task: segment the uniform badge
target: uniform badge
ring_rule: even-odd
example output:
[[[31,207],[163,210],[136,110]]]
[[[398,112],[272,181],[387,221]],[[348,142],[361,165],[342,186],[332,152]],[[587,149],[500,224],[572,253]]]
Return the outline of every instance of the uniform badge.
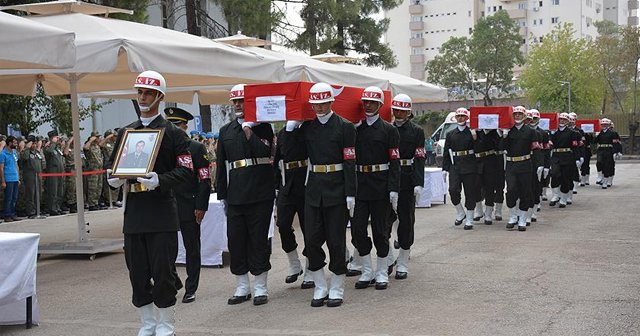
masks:
[[[355,148],[353,147],[347,147],[343,148],[343,159],[346,160],[355,160],[356,156]]]
[[[187,154],[183,154],[185,155],[179,155],[177,158],[177,166],[185,167],[190,169],[193,170],[193,163],[191,155]]]
[[[200,180],[209,179],[210,177],[210,172],[208,167],[198,168],[198,175]]]
[[[415,153],[414,157],[417,158],[425,158],[425,151],[424,147],[418,147],[415,149]]]
[[[394,160],[399,159],[400,155],[399,154],[399,149],[397,148],[392,148],[388,149],[389,158],[390,160]]]

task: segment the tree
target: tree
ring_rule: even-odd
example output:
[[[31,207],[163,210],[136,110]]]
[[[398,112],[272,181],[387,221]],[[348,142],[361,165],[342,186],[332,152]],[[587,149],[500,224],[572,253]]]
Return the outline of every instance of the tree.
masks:
[[[397,7],[401,1],[397,0],[307,0],[305,6],[300,14],[304,22],[304,30],[294,39],[290,42],[289,46],[306,51],[314,55],[330,50],[341,55],[346,55],[350,50],[364,55],[363,63],[372,66],[378,66],[393,67],[397,65],[397,61],[393,52],[386,43],[380,42],[380,37],[387,31],[389,24],[389,19],[376,20],[371,16],[383,10],[387,10]]]
[[[626,83],[625,72],[624,48],[619,27],[614,23],[610,21],[601,21],[595,23],[599,34],[595,41],[594,47],[599,63],[601,75],[606,82],[601,111],[604,114],[608,110],[607,101],[609,97],[612,97],[617,108],[620,112],[624,112],[623,101],[623,94]]]
[[[575,31],[571,24],[565,23],[564,25],[556,27],[553,31],[544,37],[542,42],[534,45],[527,58],[526,67],[521,75],[519,83],[526,92],[526,97],[530,104],[540,103],[540,109],[554,111],[568,111],[568,88],[558,81],[566,81],[571,83],[571,110],[580,113],[593,113],[598,112],[606,84],[601,75],[599,67],[598,56],[591,42],[585,39],[578,39],[573,37]]]
[[[497,89],[498,93],[508,93],[513,81],[513,68],[517,65],[522,65],[524,60],[520,51],[521,39],[518,26],[509,16],[506,11],[500,10],[493,15],[481,18],[477,23],[470,38],[452,38],[441,46],[440,54],[426,65],[429,81],[448,87],[459,87],[482,94],[485,106],[494,104],[491,89]],[[481,78],[485,81],[475,83],[474,78]]]
[[[215,0],[222,8],[228,24],[228,30],[232,35],[241,30],[244,35],[266,39],[268,38],[273,28],[283,23],[284,13],[278,10],[276,6],[272,6],[272,0]]]

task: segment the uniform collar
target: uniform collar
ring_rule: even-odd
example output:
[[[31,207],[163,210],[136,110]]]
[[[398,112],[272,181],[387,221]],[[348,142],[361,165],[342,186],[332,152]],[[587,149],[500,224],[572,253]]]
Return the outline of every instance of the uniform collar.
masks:
[[[324,124],[326,124],[330,119],[333,115],[334,113],[335,112],[331,111],[329,113],[323,116],[316,116],[316,120],[317,119],[319,123]]]
[[[376,115],[369,117],[370,116],[366,116],[365,123],[366,121],[367,125],[372,126],[376,124],[376,123],[380,118],[379,114],[374,114]],[[376,127],[377,129],[377,126],[373,126]]]
[[[159,112],[155,115],[156,116],[146,118],[142,117],[139,118],[140,121],[142,125],[146,127],[150,127],[152,123],[156,120],[161,116]]]

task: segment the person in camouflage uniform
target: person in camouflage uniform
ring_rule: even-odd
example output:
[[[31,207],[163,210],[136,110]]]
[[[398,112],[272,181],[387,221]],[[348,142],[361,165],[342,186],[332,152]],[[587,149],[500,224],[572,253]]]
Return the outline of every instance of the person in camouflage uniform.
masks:
[[[25,191],[25,212],[29,219],[36,218],[36,202],[39,202],[39,195],[41,195],[39,188],[41,188],[41,178],[37,175],[42,172],[44,156],[37,150],[37,143],[42,143],[33,135],[29,135],[27,138],[27,143],[24,150],[20,153],[20,167],[21,165],[23,183]]]
[[[92,132],[90,137],[84,145],[84,151],[87,158],[88,170],[91,171],[103,170],[103,156],[102,151],[99,145],[100,135],[98,132]],[[87,176],[87,203],[89,211],[101,210],[98,203],[102,191],[102,175],[91,174]]]
[[[45,207],[46,211],[50,216],[54,216],[63,214],[60,207],[63,198],[64,186],[64,182],[63,177],[45,177]],[[49,139],[50,139],[48,145],[44,148],[44,152],[47,164],[46,165],[45,173],[52,173],[56,174],[64,172],[64,162],[62,150],[59,143],[59,136],[57,131],[53,130],[48,133]]]
[[[216,156],[217,134],[212,134],[211,138],[208,138],[205,144],[207,148],[207,157],[210,163],[209,167],[211,179],[212,187],[212,191],[216,190],[215,189],[216,178]]]
[[[71,213],[77,213],[77,206],[76,187],[75,174],[70,176],[65,176],[65,189],[64,200],[66,204],[68,204]],[[65,173],[71,173],[75,172],[75,166],[73,149],[74,147],[73,141],[73,137],[71,135],[63,151],[65,160]],[[86,158],[83,151],[80,152],[81,155],[82,165],[83,169],[85,165]]]
[[[106,181],[106,174],[102,177],[103,181],[102,196],[104,202],[110,206],[122,207],[122,202],[118,201],[118,195],[121,188],[114,189],[110,188]],[[107,159],[111,157],[112,153],[114,150],[114,144],[116,135],[114,131],[110,129],[104,132],[104,138],[100,141],[100,145],[103,155],[104,161],[106,164]],[[102,169],[109,169],[112,167],[106,167],[106,166]]]

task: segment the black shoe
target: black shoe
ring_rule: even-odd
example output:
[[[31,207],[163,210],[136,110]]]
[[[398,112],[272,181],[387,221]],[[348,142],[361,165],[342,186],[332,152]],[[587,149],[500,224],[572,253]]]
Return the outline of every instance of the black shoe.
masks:
[[[359,276],[363,273],[359,270],[353,270],[349,269],[346,274],[346,277],[350,277]]]
[[[577,191],[573,191],[573,194],[577,194],[578,192]]]
[[[343,303],[343,299],[328,299],[327,303],[327,307],[339,307]]]
[[[314,281],[303,281],[301,285],[301,289],[306,289],[315,288],[315,284]]]
[[[378,290],[386,290],[388,285],[388,283],[386,282],[376,282],[375,285],[375,289]]]
[[[49,214],[49,216],[57,216],[62,215],[62,213],[57,211],[50,211]]]
[[[507,229],[513,229],[516,223],[507,223],[506,226]]]
[[[244,296],[235,296],[235,295],[228,299],[228,303],[229,305],[233,305],[237,304],[242,303],[251,299],[251,294],[248,294]]]
[[[303,274],[303,273],[302,269],[299,273],[291,275],[288,275],[285,279],[285,283],[292,283],[296,282],[299,276]]]
[[[397,270],[395,277],[395,279],[401,280],[403,279],[407,279],[408,275],[408,273],[406,272],[398,272]]]
[[[36,215],[31,215],[26,218],[30,219],[35,219],[36,217]]]
[[[456,219],[454,223],[455,226],[457,226],[461,225],[464,220],[466,219],[466,214],[465,217],[464,217],[460,220]]]
[[[572,203],[572,201],[568,200],[567,201],[567,205],[571,205]]]
[[[503,217],[502,219],[502,216],[495,216],[495,220],[498,221],[502,221]]]
[[[550,201],[549,206],[555,206],[558,202],[559,201]]]
[[[400,246],[398,241],[396,240],[394,240],[394,245],[393,243],[394,249],[400,249]]]
[[[107,210],[109,207],[105,205],[100,205],[99,208],[99,210]]]
[[[580,183],[579,185],[580,187],[584,187],[585,185],[585,183]]]
[[[549,199],[546,197],[547,196],[541,198],[542,201],[546,201]]]
[[[464,230],[471,230],[473,229],[473,225],[465,225],[464,228]]]
[[[97,206],[90,206],[88,210],[91,211],[96,211],[101,209]]]
[[[182,303],[190,303],[195,301],[196,299],[195,293],[185,293],[185,294],[182,300]]]
[[[319,299],[312,299],[311,303],[311,307],[322,307],[328,299],[328,295],[323,298]]]
[[[483,216],[478,216],[480,217],[475,217],[474,216],[473,221],[480,221],[478,220],[482,219]]]
[[[601,189],[607,189],[607,186],[603,185],[602,185]]]
[[[527,227],[531,225],[531,222],[526,222],[526,225]]]
[[[484,224],[487,225],[492,225],[492,221],[490,220],[484,220]]]
[[[253,300],[253,305],[262,305],[268,303],[268,296],[266,295],[258,295],[260,296],[255,296]]]
[[[518,231],[526,231],[526,227],[522,226],[518,226]]]
[[[559,208],[566,208],[566,205],[564,204],[559,204]]]
[[[537,222],[537,218],[531,218],[532,223],[533,222]]]
[[[77,213],[77,204],[71,204],[69,207],[69,212],[72,213]]]
[[[387,270],[387,274],[390,275],[393,273],[393,269],[394,267],[397,263],[397,261],[394,261],[393,264],[389,265]]]
[[[357,281],[355,284],[355,288],[358,289],[363,289],[367,288],[371,285],[375,283],[375,279],[373,279],[369,281]]]

